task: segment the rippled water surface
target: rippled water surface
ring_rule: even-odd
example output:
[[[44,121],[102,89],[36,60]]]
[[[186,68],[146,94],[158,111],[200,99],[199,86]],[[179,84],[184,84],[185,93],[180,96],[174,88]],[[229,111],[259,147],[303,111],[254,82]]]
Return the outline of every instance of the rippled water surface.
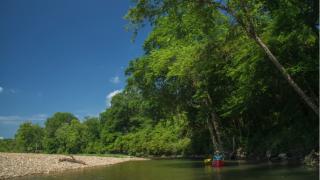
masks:
[[[30,176],[18,178],[20,180],[24,179],[47,180],[88,180],[93,179],[132,180],[254,180],[258,179],[265,180],[314,180],[318,179],[318,171],[314,169],[310,169],[302,166],[293,166],[277,164],[240,164],[236,162],[228,162],[229,166],[218,169],[203,165],[202,161],[188,160],[152,160],[148,161],[127,162],[105,167],[99,167],[54,174],[46,175]]]

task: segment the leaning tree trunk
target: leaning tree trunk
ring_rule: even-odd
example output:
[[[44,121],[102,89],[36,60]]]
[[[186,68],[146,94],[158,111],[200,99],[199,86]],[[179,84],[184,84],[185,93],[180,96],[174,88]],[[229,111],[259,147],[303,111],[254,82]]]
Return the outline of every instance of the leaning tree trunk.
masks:
[[[312,102],[311,98],[307,96],[303,90],[299,87],[286,70],[280,63],[278,60],[269,49],[267,46],[260,38],[257,34],[254,34],[253,37],[256,42],[265,52],[271,61],[281,73],[282,75],[290,85],[296,92],[305,102],[319,117],[319,108]]]
[[[212,126],[214,130],[216,138],[218,145],[218,150],[221,152],[223,152],[223,146],[222,142],[221,137],[222,136],[220,126],[218,120],[219,122],[219,119],[216,113],[212,111],[211,114],[211,119],[210,117],[212,125]]]
[[[252,17],[249,15],[248,10],[245,4],[246,2],[242,0],[240,1],[242,10],[244,11],[245,15],[244,19],[238,16],[229,8],[228,7],[229,11],[234,16],[244,29],[248,36],[254,40],[262,49],[267,55],[269,60],[271,61],[280,72],[284,78],[294,90],[315,113],[319,116],[319,107],[312,101],[310,97],[305,94],[305,93],[300,87],[292,78],[285,68],[284,67],[270,50],[268,47],[261,39],[258,35],[255,28]]]
[[[221,135],[218,115],[216,113],[212,107],[213,107],[213,104],[212,99],[209,93],[207,93],[207,98],[205,101],[205,103],[209,111],[210,111],[209,115],[209,120],[207,120],[208,124],[208,126],[211,136],[212,134],[212,139],[215,150],[219,150],[221,153],[223,150],[223,145],[221,139]]]
[[[214,130],[210,121],[209,120],[208,118],[207,120],[207,125],[210,133],[210,137],[212,141],[213,148],[214,150],[218,150],[219,149],[219,145],[216,139],[216,136]]]
[[[255,41],[264,51],[267,55],[269,60],[273,63],[280,72],[285,79],[294,90],[314,112],[315,113],[319,116],[319,107],[312,101],[310,97],[305,94],[305,93],[300,87],[292,78],[290,75],[274,55],[270,50],[267,45],[263,42],[256,32],[255,27],[253,21],[248,12],[248,10],[246,6],[246,1],[242,0],[240,2],[240,6],[243,11],[244,11],[245,15],[245,17],[241,17],[231,8],[227,6],[229,5],[225,5],[220,2],[210,1],[205,1],[208,2],[215,7],[219,8],[225,11],[235,18],[245,31],[247,35],[251,38],[255,40]]]

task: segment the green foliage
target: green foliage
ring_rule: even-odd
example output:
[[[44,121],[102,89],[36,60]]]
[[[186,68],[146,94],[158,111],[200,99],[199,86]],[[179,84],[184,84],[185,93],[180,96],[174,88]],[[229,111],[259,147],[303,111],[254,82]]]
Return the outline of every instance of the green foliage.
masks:
[[[16,148],[16,143],[14,139],[1,139],[0,142],[0,152],[14,152],[18,151],[16,150],[17,146]]]
[[[15,136],[15,141],[17,148],[19,151],[28,152],[37,152],[42,149],[42,141],[44,133],[43,129],[38,125],[34,125],[30,122],[26,122],[26,123],[21,124]]]
[[[72,154],[81,152],[82,149],[84,149],[86,141],[89,139],[89,134],[86,134],[86,130],[85,130],[87,127],[80,123],[77,119],[73,119],[69,124],[66,123],[59,127],[55,133],[55,137],[57,141],[58,150],[56,151],[59,153],[70,153]]]
[[[136,60],[131,62],[127,71],[129,88],[137,88],[145,100],[152,100],[157,103],[161,102],[160,108],[169,107],[169,110],[163,109],[169,114],[178,113],[182,110],[186,112],[190,126],[195,129],[194,133],[205,127],[203,122],[210,117],[210,112],[216,112],[221,116],[219,121],[223,142],[227,150],[232,150],[232,137],[235,137],[237,147],[242,147],[249,153],[257,156],[264,155],[267,150],[275,152],[289,152],[294,149],[299,149],[305,151],[318,147],[318,134],[319,130],[317,118],[306,107],[281,75],[268,60],[267,56],[251,37],[253,28],[277,57],[299,85],[303,88],[316,104],[318,104],[319,67],[318,40],[318,1],[300,1],[296,0],[280,1],[267,1],[261,0],[251,1],[231,0],[226,4],[208,1],[146,1],[136,1],[136,6],[130,9],[126,17],[136,27],[149,21],[154,29],[144,43],[145,55]],[[228,7],[228,12],[223,11],[223,6]],[[209,143],[208,140],[202,139],[203,143]]]
[[[184,155],[190,143],[190,139],[187,135],[187,124],[186,117],[183,113],[173,117],[172,119],[162,120],[155,126],[153,128],[152,126],[146,127],[135,132],[129,133],[125,135],[117,137],[107,151],[115,153],[123,153],[131,155],[141,156],[152,155]]]
[[[84,140],[81,152],[88,153],[101,153],[102,145],[100,141],[101,131],[101,124],[99,119],[94,117],[89,117],[87,118],[86,118],[82,125],[82,131],[79,133],[82,133],[83,139]]]
[[[58,141],[56,137],[56,131],[61,127],[66,124],[70,124],[73,119],[77,119],[75,116],[70,113],[56,112],[52,117],[48,118],[46,122],[45,123],[45,134],[43,142],[43,145],[46,152],[51,153],[55,153],[58,151],[59,147]]]

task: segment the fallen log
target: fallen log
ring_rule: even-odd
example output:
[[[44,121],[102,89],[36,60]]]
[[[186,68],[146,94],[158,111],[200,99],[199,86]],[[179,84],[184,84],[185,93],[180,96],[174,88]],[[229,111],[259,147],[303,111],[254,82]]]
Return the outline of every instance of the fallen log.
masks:
[[[87,165],[84,161],[78,160],[77,160],[71,155],[69,156],[72,158],[61,158],[60,157],[59,162],[64,162],[65,161],[73,163],[77,163],[85,165]]]

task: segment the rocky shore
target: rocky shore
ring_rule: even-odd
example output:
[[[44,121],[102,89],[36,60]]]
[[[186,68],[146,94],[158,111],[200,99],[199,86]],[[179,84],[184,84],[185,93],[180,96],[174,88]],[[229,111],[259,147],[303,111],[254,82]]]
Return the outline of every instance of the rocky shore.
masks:
[[[72,156],[77,160],[85,162],[85,165],[77,163],[67,162],[68,161],[59,162],[59,159],[64,158],[70,158],[69,156],[65,155],[38,154],[26,153],[0,153],[0,179],[5,179],[22,176],[36,174],[45,174],[54,172],[58,172],[66,170],[82,168],[98,166],[110,165],[133,160],[146,160],[142,158],[130,157],[117,158],[115,157],[109,157],[87,156],[78,155]]]

